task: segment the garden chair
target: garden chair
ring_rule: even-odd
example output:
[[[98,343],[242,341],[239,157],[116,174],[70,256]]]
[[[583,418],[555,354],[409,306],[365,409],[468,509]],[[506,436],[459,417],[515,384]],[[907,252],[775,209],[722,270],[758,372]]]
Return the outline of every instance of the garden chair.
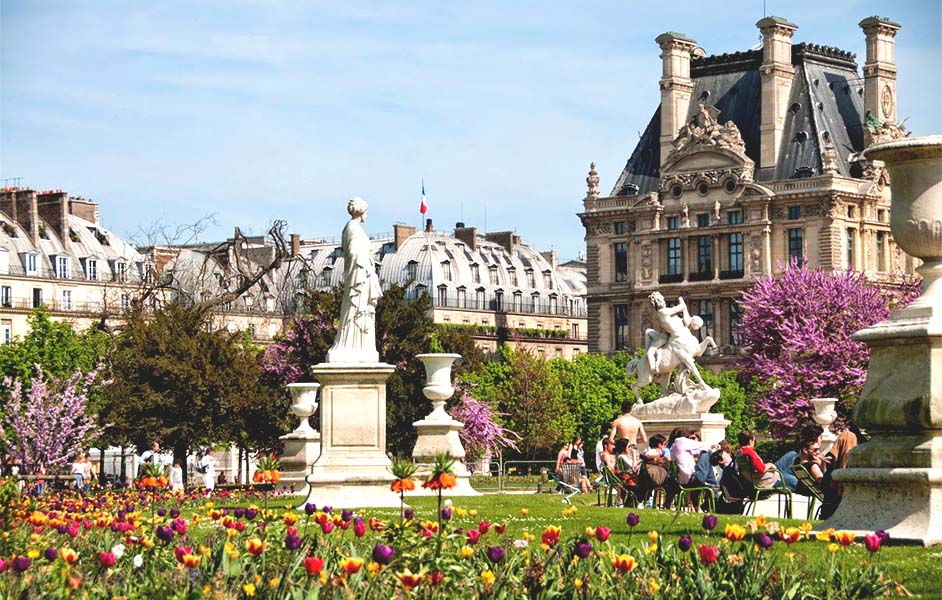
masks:
[[[737,451],[736,464],[740,474],[752,487],[751,493],[744,498],[745,504],[744,513],[754,516],[755,508],[759,500],[768,498],[773,495],[777,495],[777,515],[781,515],[782,503],[784,499],[786,517],[792,519],[792,492],[784,484],[780,487],[763,487],[755,485],[755,478],[752,469],[752,464],[749,457],[741,455]]]
[[[634,489],[630,486],[625,484],[621,477],[605,465],[603,468],[603,473],[608,484],[607,506],[613,506],[613,496],[617,493],[619,500],[618,504],[622,506],[638,506],[638,499]]]
[[[709,486],[697,484],[689,485],[681,484],[677,467],[675,462],[671,461],[668,465],[668,469],[672,477],[677,483],[678,487],[678,491],[675,497],[675,505],[677,511],[681,511],[687,508],[695,508],[701,506],[703,501],[699,501],[699,494],[706,494],[707,505],[710,513],[716,513],[716,493],[719,491]]]
[[[810,492],[807,515],[808,520],[819,517],[825,501],[824,493],[820,486],[810,471],[803,464],[797,463],[791,467],[793,473],[801,484]],[[821,505],[817,507],[817,514],[814,510],[818,501]]]
[[[564,494],[563,503],[571,504],[571,498],[582,492],[578,486],[580,475],[580,465],[576,464],[562,464],[563,475],[561,476],[554,471],[549,473],[550,479],[556,483],[557,487]]]

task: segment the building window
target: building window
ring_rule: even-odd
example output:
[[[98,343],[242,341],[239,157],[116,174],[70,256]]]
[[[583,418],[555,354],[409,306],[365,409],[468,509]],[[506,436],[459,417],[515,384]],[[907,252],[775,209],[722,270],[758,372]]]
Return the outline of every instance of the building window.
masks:
[[[709,214],[697,214],[697,223],[698,227],[705,227],[709,226],[710,222],[710,218]]]
[[[678,229],[678,217],[667,217],[667,230],[674,230]]]
[[[703,325],[699,331],[699,336],[701,341],[707,336],[713,336],[714,332],[713,321],[714,323],[713,306],[713,300],[699,300],[697,303],[697,315],[703,320]]]
[[[72,302],[72,290],[61,290],[61,310],[72,310],[73,307]]]
[[[539,293],[535,293],[531,295],[531,312],[535,313],[539,311],[540,297]]]
[[[803,261],[804,254],[803,249],[803,229],[799,228],[787,229],[788,249],[788,253],[789,259],[797,259],[800,265]]]
[[[56,259],[56,277],[58,278],[65,279],[69,278],[69,258],[65,256],[57,256]]]
[[[615,350],[626,350],[629,346],[629,304],[616,304],[614,307],[614,332]]]
[[[741,338],[738,330],[742,317],[742,310],[741,306],[737,300],[734,299],[730,301],[729,309],[730,343],[735,346],[741,346]]]
[[[476,292],[476,308],[481,309],[485,309],[486,297],[484,289],[478,289]]]
[[[729,270],[743,272],[743,233],[732,233],[729,237],[728,254]]]
[[[127,282],[127,262],[121,261],[115,261],[115,280],[119,282]]]
[[[466,290],[463,286],[457,289],[457,304],[459,308],[467,308],[466,303]]]
[[[535,288],[535,278],[533,270],[527,268],[526,272],[526,276],[527,286],[530,288]]]
[[[12,343],[12,320],[3,320],[0,324],[0,336],[2,336],[2,343],[5,345]]]
[[[27,254],[26,258],[27,268],[27,274],[32,275],[36,275],[38,270],[37,265],[37,254]]]
[[[698,258],[697,269],[698,273],[708,273],[712,272],[712,258],[711,254],[712,246],[712,240],[711,236],[700,236],[697,238]]]
[[[407,278],[411,280],[415,280],[417,276],[417,262],[413,260],[408,262],[406,270]]]
[[[512,312],[522,312],[522,293],[518,291],[513,293],[513,297]]]
[[[846,265],[848,269],[855,269],[855,229],[849,227],[846,232]]]
[[[332,269],[326,266],[320,275],[320,279],[319,288],[326,288],[330,286],[331,275]]]
[[[742,212],[737,210],[732,210],[727,212],[728,224],[733,225],[737,225],[742,223]]]
[[[450,261],[442,261],[441,265],[443,276],[445,281],[452,281],[452,274],[451,265]]]
[[[886,220],[886,211],[883,209],[878,209],[877,212],[878,217],[878,221],[883,222],[887,221]]]
[[[787,218],[790,220],[797,220],[801,218],[801,205],[796,205],[794,206],[789,206],[787,209]]]
[[[32,295],[33,304],[33,308],[35,308],[43,305],[43,292],[42,288],[33,288]]]
[[[876,244],[877,266],[877,270],[882,272],[885,271],[885,256],[884,252],[885,244],[884,240],[885,234],[881,230],[876,233]]]
[[[519,285],[518,280],[517,271],[513,268],[509,268],[508,273],[511,285],[515,287]]]
[[[12,290],[12,286],[2,286],[0,289],[0,303],[4,307],[12,307],[13,303]]]
[[[616,282],[626,282],[628,279],[628,244],[624,242],[614,244],[614,257],[615,279]]]
[[[480,276],[479,264],[471,264],[470,269],[471,267],[472,281],[475,283],[481,283]]]
[[[86,259],[86,276],[88,280],[97,281],[98,279],[98,275],[97,260],[88,258],[90,259]]]
[[[847,208],[847,217],[853,219],[851,218],[855,218],[855,207],[852,205],[848,205]]]
[[[671,238],[668,240],[667,267],[668,275],[676,275],[681,274],[682,263],[681,248],[681,242],[680,238]]]
[[[556,358],[562,358],[563,354],[562,348],[556,348],[555,353],[556,351]]]
[[[548,270],[543,272],[543,279],[544,287],[548,289],[552,289],[552,280],[551,271]]]
[[[128,294],[121,294],[120,299],[120,306],[123,311],[129,310],[130,306],[130,302]]]
[[[573,339],[579,339],[579,324],[577,323],[572,323],[571,326],[571,335]]]
[[[615,235],[624,235],[626,227],[624,220],[615,222],[613,227]]]
[[[489,280],[492,285],[498,285],[498,271],[496,266],[491,266],[489,269]]]
[[[549,314],[558,314],[558,304],[556,295],[551,295],[549,298]]]
[[[503,291],[497,290],[495,293],[494,310],[498,312],[503,312]]]

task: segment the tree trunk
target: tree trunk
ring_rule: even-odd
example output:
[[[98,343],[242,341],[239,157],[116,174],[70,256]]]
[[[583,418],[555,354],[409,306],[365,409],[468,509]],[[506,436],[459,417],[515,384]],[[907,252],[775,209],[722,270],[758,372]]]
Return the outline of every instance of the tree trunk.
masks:
[[[176,464],[180,464],[183,472],[183,479],[184,487],[186,487],[188,482],[188,476],[187,461],[188,449],[186,445],[181,442],[174,445],[173,450],[173,462]]]

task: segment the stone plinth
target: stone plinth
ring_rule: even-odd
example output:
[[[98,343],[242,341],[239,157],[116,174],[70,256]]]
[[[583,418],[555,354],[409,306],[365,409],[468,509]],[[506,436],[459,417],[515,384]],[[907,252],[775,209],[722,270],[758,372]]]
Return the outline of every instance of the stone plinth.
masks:
[[[471,487],[469,470],[461,460],[465,455],[458,433],[464,424],[451,418],[442,408],[432,412],[427,418],[413,423],[419,433],[413,453],[413,458],[418,467],[415,477],[417,481],[424,481],[431,472],[437,453],[445,452],[455,459],[454,471],[457,481],[456,487],[449,490],[443,490],[442,494],[450,496],[476,496],[481,494]],[[413,495],[437,495],[437,491],[428,490],[418,486]]]
[[[320,454],[305,480],[311,487],[305,502],[344,508],[367,507],[396,507],[400,505],[399,497],[388,489],[393,478],[390,472],[391,462],[386,453],[386,381],[396,368],[384,363],[323,363],[312,367],[312,374],[321,384],[320,432],[321,436]]]
[[[310,426],[309,419],[317,410],[317,395],[320,385],[316,383],[295,383],[287,385],[292,397],[291,411],[299,418],[299,425],[295,430],[279,438],[284,444],[284,451],[280,460],[282,468],[281,478],[275,489],[281,492],[289,491],[306,496],[309,492],[309,487],[305,479],[310,472],[310,468],[320,454],[320,433]]]
[[[726,428],[731,422],[718,413],[702,413],[689,415],[652,415],[641,418],[646,433],[649,438],[655,434],[661,434],[668,438],[672,430],[677,427],[688,427],[699,434],[703,442],[716,444],[725,438]]]

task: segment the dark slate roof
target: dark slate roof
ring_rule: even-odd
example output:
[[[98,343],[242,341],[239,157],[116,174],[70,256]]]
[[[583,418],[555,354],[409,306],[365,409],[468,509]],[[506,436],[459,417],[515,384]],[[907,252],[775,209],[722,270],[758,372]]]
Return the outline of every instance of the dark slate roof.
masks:
[[[804,43],[793,45],[792,58],[795,74],[778,163],[774,168],[756,169],[756,181],[788,179],[821,174],[821,151],[828,140],[836,147],[840,175],[851,176],[848,155],[863,150],[863,82],[858,73],[854,54],[834,48]],[[694,89],[688,118],[695,113],[700,103],[713,105],[720,109],[719,122],[733,121],[739,129],[746,146],[746,153],[758,166],[760,141],[761,81],[759,70],[762,60],[762,50],[710,56],[692,60],[691,67]],[[660,147],[660,108],[658,108],[641,137],[612,191],[612,195],[631,195],[636,185],[640,194],[658,190]]]

